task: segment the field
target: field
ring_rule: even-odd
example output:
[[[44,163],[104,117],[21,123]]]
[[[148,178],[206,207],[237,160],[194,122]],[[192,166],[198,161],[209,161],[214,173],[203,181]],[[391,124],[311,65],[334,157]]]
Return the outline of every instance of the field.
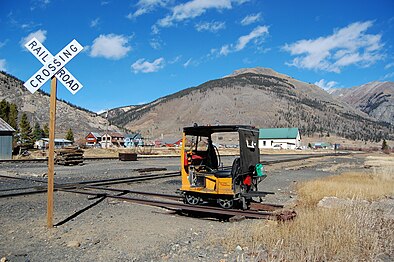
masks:
[[[286,209],[297,211],[297,217],[293,221],[281,222],[266,220],[242,220],[238,222],[222,222],[213,218],[199,218],[181,215],[164,209],[138,205],[116,200],[87,197],[79,194],[64,192],[55,192],[55,228],[48,230],[46,226],[46,194],[39,194],[9,198],[0,198],[1,215],[0,220],[0,257],[12,261],[219,261],[223,262],[236,261],[393,261],[394,201],[393,155],[357,153],[345,156],[320,157],[265,166],[269,177],[259,186],[260,190],[276,192],[263,200],[269,203],[285,204]],[[155,158],[142,158],[134,162],[123,162],[116,159],[87,161],[81,166],[55,166],[55,183],[62,183],[105,178],[120,178],[133,175],[141,175],[135,170],[150,167],[165,167],[169,171],[179,170],[179,158],[161,157]],[[0,174],[20,178],[42,179],[47,169],[46,163],[5,163],[0,163]],[[179,178],[167,178],[144,183],[118,184],[114,188],[173,194],[180,186]],[[40,184],[0,178],[0,191],[14,187],[35,186]],[[262,155],[262,160],[293,157],[293,155],[280,155],[276,154]],[[233,156],[223,157],[224,165],[232,164]],[[118,152],[113,150],[112,156],[116,157]],[[168,151],[163,150],[162,154],[167,155]]]
[[[223,245],[230,249],[237,245],[251,252],[242,254],[238,258],[243,261],[391,261],[394,257],[394,165],[394,158],[390,156],[371,156],[366,158],[365,165],[370,168],[365,171],[349,172],[301,183],[297,187],[297,193],[298,197],[296,205],[297,216],[296,220],[281,223],[261,221],[251,223],[245,230],[245,227],[234,226],[221,241]]]

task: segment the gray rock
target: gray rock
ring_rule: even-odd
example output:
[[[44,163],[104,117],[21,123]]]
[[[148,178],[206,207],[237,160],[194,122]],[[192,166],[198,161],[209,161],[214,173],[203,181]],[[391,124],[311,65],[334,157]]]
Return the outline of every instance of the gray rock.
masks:
[[[67,247],[80,247],[81,244],[79,244],[81,243],[75,240],[71,240],[73,241],[70,241],[67,243]]]

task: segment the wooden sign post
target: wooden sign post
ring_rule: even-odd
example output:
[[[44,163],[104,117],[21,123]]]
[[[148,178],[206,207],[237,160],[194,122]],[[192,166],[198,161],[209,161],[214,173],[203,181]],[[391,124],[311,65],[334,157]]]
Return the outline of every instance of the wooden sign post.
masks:
[[[56,110],[56,106],[57,84],[57,79],[53,76],[51,80],[50,101],[50,114],[49,137],[49,145],[48,168],[48,183],[47,198],[48,196],[47,205],[47,227],[52,229],[53,225],[53,205],[54,199],[53,201],[54,187],[54,154],[55,142],[54,144],[55,136]]]
[[[48,165],[48,180],[47,203],[47,228],[53,228],[53,216],[54,202],[53,198],[54,188],[54,165],[55,133],[56,112],[57,78],[73,95],[83,87],[78,80],[73,77],[64,66],[84,48],[74,39],[55,56],[53,56],[35,37],[25,44],[25,46],[43,65],[29,80],[24,83],[24,85],[32,94],[36,91],[46,82],[51,78],[50,103],[49,144]]]

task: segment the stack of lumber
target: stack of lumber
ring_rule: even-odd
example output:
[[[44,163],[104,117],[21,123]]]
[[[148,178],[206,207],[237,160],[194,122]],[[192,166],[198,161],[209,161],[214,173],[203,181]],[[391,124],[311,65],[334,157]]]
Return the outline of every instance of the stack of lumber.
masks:
[[[83,159],[83,155],[84,151],[81,149],[77,147],[64,147],[66,148],[59,149],[55,151],[56,155],[55,159],[55,163],[61,165],[77,165],[83,163],[84,157]]]

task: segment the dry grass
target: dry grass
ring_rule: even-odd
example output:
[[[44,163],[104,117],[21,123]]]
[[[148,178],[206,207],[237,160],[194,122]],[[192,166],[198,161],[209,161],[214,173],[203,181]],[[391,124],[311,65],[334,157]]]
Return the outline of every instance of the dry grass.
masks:
[[[380,254],[388,251],[392,246],[394,226],[393,222],[382,220],[377,213],[371,212],[367,206],[355,206],[349,209],[299,209],[299,215],[295,221],[276,224],[261,221],[253,224],[249,227],[234,226],[222,242],[227,249],[234,250],[234,246],[248,247],[252,255],[247,258],[240,259],[240,261],[373,261]]]
[[[333,176],[313,181],[303,183],[297,188],[300,205],[309,207],[314,206],[322,199],[327,196],[332,196],[340,198],[361,199],[367,200],[369,201],[378,199],[382,197],[390,195],[394,193],[394,174],[390,172],[390,168],[386,167],[373,172],[365,173],[348,172],[338,176]]]
[[[220,239],[211,239],[211,241],[219,242],[227,249],[233,251],[238,244],[249,251],[239,255],[238,261],[376,261],[381,259],[389,261],[394,257],[394,220],[384,216],[364,201],[354,201],[352,205],[345,207],[331,208],[315,207],[319,200],[327,196],[335,196],[339,198],[347,198],[372,201],[388,195],[393,197],[394,189],[393,158],[376,157],[368,159],[372,167],[369,173],[357,173],[351,172],[336,176],[303,183],[298,187],[299,199],[297,210],[298,217],[294,220],[285,222],[259,221],[247,221],[241,224],[235,225]]]

